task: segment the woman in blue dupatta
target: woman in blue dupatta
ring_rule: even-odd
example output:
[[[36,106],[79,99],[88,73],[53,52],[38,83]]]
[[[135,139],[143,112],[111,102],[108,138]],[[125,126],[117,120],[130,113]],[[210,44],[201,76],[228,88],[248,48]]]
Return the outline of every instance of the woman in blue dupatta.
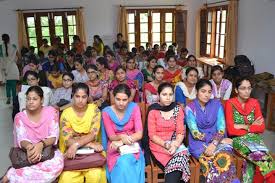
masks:
[[[104,127],[102,131],[102,142],[104,147],[107,152],[107,178],[110,183],[145,183],[145,175],[144,171],[145,167],[145,161],[144,156],[141,150],[138,142],[141,140],[143,133],[142,123],[141,119],[141,115],[139,107],[136,103],[129,102],[129,98],[131,94],[130,88],[125,84],[120,84],[113,90],[115,101],[113,105],[105,108],[102,113]],[[123,145],[128,145],[136,148],[126,148],[129,150],[133,150],[132,152],[128,151],[122,151],[123,148],[128,147]]]
[[[225,122],[224,111],[222,105],[219,100],[214,99],[210,99],[212,92],[212,85],[208,80],[202,79],[196,85],[197,94],[197,98],[192,102],[188,104],[185,110],[186,120],[187,125],[189,129],[188,140],[189,138],[189,151],[191,155],[198,159],[201,165],[201,170],[203,174],[203,179],[205,179],[205,182],[218,183],[224,182],[229,183],[235,183],[239,182],[236,176],[236,169],[233,163],[232,154],[233,156],[232,140],[225,137]]]

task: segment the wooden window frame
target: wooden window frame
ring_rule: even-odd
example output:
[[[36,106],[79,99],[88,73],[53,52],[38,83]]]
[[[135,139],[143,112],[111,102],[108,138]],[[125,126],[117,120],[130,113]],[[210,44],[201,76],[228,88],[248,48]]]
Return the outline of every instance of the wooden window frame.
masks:
[[[204,31],[205,33],[206,38],[205,39],[206,41],[199,44],[201,44],[201,48],[206,48],[201,52],[201,56],[204,56],[212,58],[217,58],[220,62],[221,60],[222,62],[226,55],[226,40],[227,26],[228,10],[228,5],[221,5],[223,6],[208,7],[206,11],[206,21],[205,19],[206,24],[205,28],[206,30]],[[208,14],[210,11],[212,15],[211,26],[211,31],[210,54],[207,54],[207,44],[207,37],[209,33],[208,30]],[[224,47],[224,53],[223,58],[219,58],[221,44],[220,39],[221,35],[224,35],[225,37]],[[217,31],[217,13],[220,9],[221,10],[219,28],[219,33],[215,32]],[[216,38],[217,34],[219,34],[218,49],[218,53],[217,57],[215,54],[216,46]],[[221,13],[222,15],[222,10],[226,10],[227,11],[226,16],[226,22],[222,22],[222,18]],[[221,27],[222,23],[225,23],[225,34],[221,34]],[[203,31],[201,29],[201,34]],[[202,45],[202,44],[206,44],[204,45]]]
[[[169,8],[165,9],[161,8],[163,9],[127,9],[127,17],[129,13],[134,13],[135,15],[135,47],[137,47],[137,48],[141,45],[140,34],[140,13],[148,13],[148,41],[149,43],[153,43],[153,26],[152,13],[160,13],[160,44],[166,42],[165,37],[165,13],[172,13],[172,19],[173,23],[172,32],[172,42],[175,42],[176,38],[176,27],[175,23],[176,13],[176,9],[174,8]],[[128,43],[129,45],[129,41],[128,39]],[[126,33],[129,34],[129,33],[130,32]]]
[[[42,45],[42,39],[44,38],[42,35],[42,27],[44,26],[41,26],[41,17],[48,16],[49,30],[49,34],[51,45],[53,42],[54,38],[56,34],[55,32],[55,28],[54,17],[57,16],[62,16],[62,23],[63,31],[64,43],[68,49],[70,47],[69,42],[68,26],[68,23],[67,16],[72,15],[76,16],[76,11],[57,11],[55,12],[30,12],[24,13],[24,20],[27,36],[27,42],[29,47],[30,45],[30,43],[29,38],[30,40],[28,29],[27,18],[30,17],[34,17],[35,24],[35,28],[37,43],[37,49],[39,49]]]

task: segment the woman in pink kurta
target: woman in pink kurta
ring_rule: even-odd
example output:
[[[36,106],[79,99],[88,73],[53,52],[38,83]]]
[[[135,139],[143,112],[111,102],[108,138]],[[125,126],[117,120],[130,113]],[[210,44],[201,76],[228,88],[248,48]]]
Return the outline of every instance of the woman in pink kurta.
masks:
[[[14,126],[14,146],[19,147],[26,150],[28,154],[32,154],[34,151],[35,158],[28,157],[29,161],[35,164],[33,165],[24,167],[19,169],[11,168],[8,170],[2,181],[5,182],[20,182],[24,183],[28,182],[30,183],[47,182],[51,183],[57,178],[62,171],[63,167],[63,157],[59,150],[56,150],[53,158],[40,163],[41,155],[42,151],[44,147],[52,145],[56,145],[59,137],[59,116],[57,111],[52,107],[43,107],[41,102],[43,98],[43,90],[38,86],[31,86],[26,93],[27,101],[26,110],[17,114],[15,117]],[[39,118],[34,117],[39,115]]]
[[[102,131],[102,142],[105,149],[107,149],[107,166],[108,170],[107,173],[109,174],[108,178],[109,182],[130,183],[145,183],[144,170],[145,164],[143,152],[140,149],[135,153],[120,154],[119,148],[125,145],[136,145],[139,147],[138,141],[142,138],[142,133],[143,129],[142,126],[141,115],[139,107],[136,103],[128,102],[128,100],[131,94],[129,87],[125,84],[119,84],[113,91],[115,99],[114,105],[107,107],[103,110],[102,115],[105,130],[104,128]]]
[[[158,88],[158,93],[160,98],[160,102],[154,104],[149,107],[148,111],[147,122],[145,128],[148,128],[148,131],[145,131],[144,135],[143,146],[145,150],[146,154],[150,154],[153,160],[165,173],[165,183],[178,183],[182,180],[187,183],[190,177],[189,160],[189,154],[187,148],[183,145],[183,141],[185,133],[184,126],[184,113],[181,107],[174,102],[172,102],[174,93],[173,90],[173,86],[169,83],[161,83]],[[149,148],[150,149],[146,148],[149,141]]]

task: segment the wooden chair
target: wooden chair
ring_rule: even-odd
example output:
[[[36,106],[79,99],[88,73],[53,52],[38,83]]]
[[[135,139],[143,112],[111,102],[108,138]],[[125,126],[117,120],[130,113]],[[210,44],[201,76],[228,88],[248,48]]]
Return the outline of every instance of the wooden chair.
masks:
[[[145,179],[146,177],[145,181],[148,183],[152,183],[153,179],[153,174],[152,167],[151,165],[147,165],[145,168]],[[143,126],[143,128],[145,123],[146,117],[146,106],[144,102],[140,102],[142,103],[138,103],[138,104],[140,108],[142,121]]]

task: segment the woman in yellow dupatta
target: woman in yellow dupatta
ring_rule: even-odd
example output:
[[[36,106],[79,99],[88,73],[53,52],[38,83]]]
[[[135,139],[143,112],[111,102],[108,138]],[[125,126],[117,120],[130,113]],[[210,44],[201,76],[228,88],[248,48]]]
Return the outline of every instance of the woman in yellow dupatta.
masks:
[[[70,107],[64,110],[61,116],[60,123],[60,131],[59,148],[66,158],[74,159],[77,149],[81,147],[89,147],[93,149],[97,152],[103,152],[103,148],[99,140],[99,134],[100,126],[101,114],[99,110],[95,104],[88,104],[89,89],[87,85],[83,83],[78,83],[72,88],[73,103],[72,107]],[[84,182],[91,183],[107,183],[106,176],[105,167],[99,167],[73,171],[63,171],[60,176],[59,183],[65,183],[69,182],[80,183]]]

